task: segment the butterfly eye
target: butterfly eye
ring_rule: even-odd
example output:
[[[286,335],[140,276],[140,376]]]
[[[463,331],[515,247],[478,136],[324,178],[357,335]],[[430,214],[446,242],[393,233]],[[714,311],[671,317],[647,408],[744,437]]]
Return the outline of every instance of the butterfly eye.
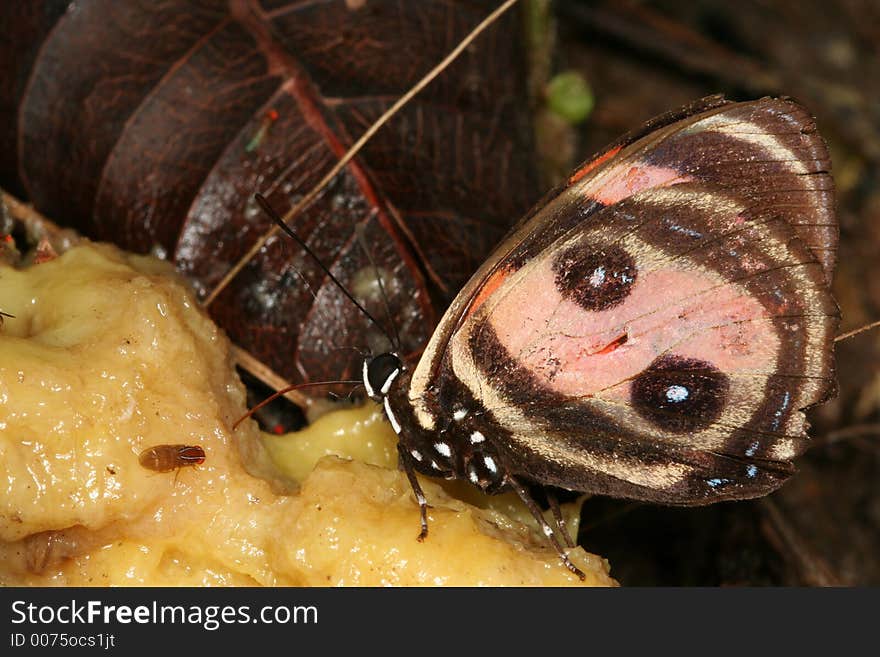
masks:
[[[386,395],[391,385],[403,368],[400,358],[396,354],[386,353],[379,355],[365,363],[364,370],[364,381],[368,394],[374,398]]]
[[[724,406],[729,387],[729,378],[708,362],[697,359],[674,356],[662,356],[656,360],[633,381],[632,392],[632,406],[645,418],[660,428],[671,432],[680,433],[704,429],[718,419]]]
[[[629,295],[638,275],[633,257],[620,247],[612,246],[591,250],[579,244],[564,251],[555,258],[553,265],[556,285],[563,297],[573,301],[589,311],[602,311],[618,305]]]

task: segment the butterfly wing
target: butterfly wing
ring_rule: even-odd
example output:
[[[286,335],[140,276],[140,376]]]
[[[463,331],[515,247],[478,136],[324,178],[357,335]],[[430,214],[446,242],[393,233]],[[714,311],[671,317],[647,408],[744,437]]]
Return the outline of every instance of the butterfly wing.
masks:
[[[791,472],[790,460],[807,446],[802,409],[826,398],[834,390],[830,344],[837,326],[837,308],[827,290],[823,268],[787,222],[697,183],[645,191],[598,212],[593,220],[565,234],[514,273],[454,334],[448,349],[452,371],[502,429],[493,433],[510,469],[562,487],[672,503],[756,496],[778,486]]]
[[[509,471],[548,485],[667,503],[696,504],[761,495],[779,486],[792,471],[791,459],[806,448],[804,409],[834,392],[831,345],[837,326],[837,308],[827,288],[837,246],[827,154],[806,112],[791,101],[766,99],[752,103],[719,105],[659,127],[581,168],[560,191],[520,224],[454,302],[413,375],[409,393],[416,417],[424,428],[437,423],[438,399],[463,386],[491,425],[494,444]]]

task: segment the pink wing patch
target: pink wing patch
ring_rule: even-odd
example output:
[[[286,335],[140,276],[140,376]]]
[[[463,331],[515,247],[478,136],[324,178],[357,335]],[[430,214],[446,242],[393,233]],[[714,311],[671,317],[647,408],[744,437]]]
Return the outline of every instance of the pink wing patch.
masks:
[[[661,187],[693,181],[693,178],[673,168],[651,165],[642,163],[623,162],[612,167],[600,177],[590,182],[586,194],[605,205],[611,205],[642,191],[650,188]]]
[[[562,297],[556,288],[555,274],[548,260],[538,263],[493,306],[490,322],[507,351],[549,390],[568,396],[625,401],[629,399],[629,386],[624,383],[645,370],[656,358],[668,353],[709,362],[725,373],[746,372],[773,372],[779,341],[764,307],[744,290],[724,281],[719,274],[688,268],[685,262],[674,268],[644,272],[634,284],[626,300],[611,309],[591,312]]]

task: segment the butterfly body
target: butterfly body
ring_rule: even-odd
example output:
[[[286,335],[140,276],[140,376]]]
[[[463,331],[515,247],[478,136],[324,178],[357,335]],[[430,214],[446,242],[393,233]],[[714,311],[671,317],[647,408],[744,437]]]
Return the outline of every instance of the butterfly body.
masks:
[[[746,104],[711,98],[653,121],[578,169],[513,229],[453,301],[418,362],[407,367],[396,355],[394,377],[383,377],[371,361],[363,368],[368,391],[382,403],[400,441],[401,458],[406,471],[468,480],[489,493],[512,487],[524,497],[527,483],[667,504],[692,505],[761,496],[780,486],[794,471],[792,461],[808,444],[803,410],[828,398],[835,390],[831,344],[840,318],[828,286],[835,262],[837,233],[827,152],[810,116],[794,101],[766,98]]]
[[[438,422],[430,428],[423,427],[413,413],[413,407],[407,400],[410,378],[409,371],[402,374],[399,384],[390,390],[385,402],[387,416],[394,419],[392,425],[398,433],[401,453],[416,471],[426,475],[451,479],[465,479],[487,493],[494,494],[506,489],[505,473],[509,471],[505,458],[496,446],[503,430],[488,410],[463,388],[452,391],[449,387],[442,391],[443,398],[434,398],[429,403]],[[487,435],[493,436],[493,440],[488,440]]]

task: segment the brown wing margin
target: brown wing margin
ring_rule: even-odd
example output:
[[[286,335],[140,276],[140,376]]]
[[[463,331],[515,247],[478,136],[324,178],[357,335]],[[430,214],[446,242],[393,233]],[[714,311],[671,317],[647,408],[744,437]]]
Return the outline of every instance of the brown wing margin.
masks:
[[[836,261],[838,227],[834,214],[834,188],[830,172],[831,164],[826,145],[817,130],[815,120],[803,106],[790,99],[765,98],[754,102],[731,104],[692,121],[691,125],[647,149],[638,156],[648,165],[675,168],[698,180],[709,183],[759,207],[764,215],[779,215],[793,226],[798,236],[814,254],[825,270],[826,280],[830,281]]]

